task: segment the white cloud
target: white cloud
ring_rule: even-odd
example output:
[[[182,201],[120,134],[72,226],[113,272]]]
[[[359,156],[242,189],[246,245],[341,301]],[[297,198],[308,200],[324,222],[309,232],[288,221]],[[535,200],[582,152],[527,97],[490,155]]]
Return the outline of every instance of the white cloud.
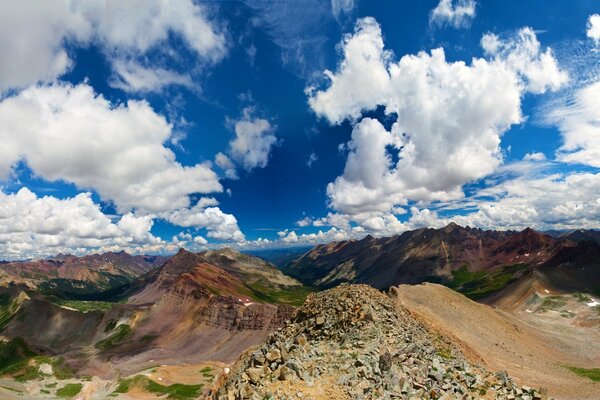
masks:
[[[547,121],[558,125],[563,138],[563,144],[558,150],[556,155],[558,160],[570,163],[580,163],[600,168],[600,81],[581,88],[574,93],[574,99],[564,106],[550,110],[546,116]]]
[[[309,156],[308,160],[306,161],[306,165],[310,168],[312,167],[313,163],[317,161],[318,159],[318,155],[317,157],[316,153],[312,152]]]
[[[600,43],[600,14],[594,14],[589,17],[587,25],[587,29],[586,31],[587,37],[593,40],[597,47]]]
[[[356,0],[331,0],[331,4],[332,12],[335,18],[339,20],[343,15],[347,15],[351,13],[354,9],[356,5]]]
[[[218,152],[215,157],[215,162],[219,168],[221,168],[224,172],[226,177],[230,179],[234,180],[238,179],[238,175],[234,164],[229,157],[221,152]]]
[[[127,92],[148,92],[159,91],[167,86],[176,85],[187,87],[193,89],[194,85],[190,76],[181,74],[176,72],[160,68],[145,67],[134,61],[114,60],[113,67],[117,76],[109,81],[111,87],[120,89]]]
[[[351,140],[346,147],[349,151],[344,173],[328,186],[327,190],[332,208],[371,230],[381,230],[383,226],[398,225],[397,219],[391,214],[397,205],[404,205],[411,201],[423,202],[446,201],[463,197],[462,186],[493,173],[502,162],[502,153],[499,146],[501,135],[513,125],[522,122],[521,97],[527,91],[538,93],[559,88],[566,81],[566,74],[559,70],[550,50],[542,51],[532,31],[526,27],[510,40],[503,40],[487,34],[482,42],[491,59],[473,59],[470,64],[446,61],[443,48],[404,57],[393,63],[390,53],[385,51],[379,26],[373,18],[358,20],[354,34],[344,38],[342,45],[343,59],[337,73],[325,72],[331,82],[326,90],[307,89],[312,110],[333,124],[340,124],[344,119],[359,120],[363,112],[384,105],[386,114],[397,118],[388,132],[378,120],[366,118],[354,126]]]
[[[305,227],[309,226],[313,223],[313,219],[307,216],[303,218],[297,221],[296,220],[296,225],[300,227]]]
[[[0,179],[8,179],[13,165],[23,160],[37,176],[49,181],[66,181],[84,189],[93,189],[105,200],[113,201],[120,213],[125,213],[133,209],[150,213],[183,208],[189,205],[188,194],[221,191],[222,187],[209,164],[199,164],[192,166],[183,166],[175,160],[175,154],[164,145],[172,135],[172,127],[144,101],[129,101],[125,104],[114,105],[100,95],[96,95],[91,87],[85,84],[74,86],[66,84],[57,84],[50,86],[31,87],[14,96],[4,99],[0,104],[0,139],[3,144],[0,148]]]
[[[430,12],[430,23],[440,26],[448,25],[457,28],[467,27],[476,14],[476,0],[457,0],[453,2],[453,0],[440,0],[437,6]]]
[[[214,207],[219,203],[215,199],[209,198],[203,198],[194,206],[190,208],[184,208],[161,214],[161,217],[169,222],[182,227],[206,228],[208,231],[207,237],[223,240],[239,242],[243,242],[245,238],[243,234],[238,227],[237,220],[233,215],[224,213],[218,207]]]
[[[229,151],[231,157],[245,169],[249,171],[255,168],[263,168],[267,166],[271,150],[277,143],[277,139],[273,133],[274,128],[267,119],[251,117],[252,109],[247,107],[244,111],[242,119],[235,122],[235,131],[236,137],[230,142]]]
[[[216,62],[225,55],[225,42],[223,34],[216,31],[201,7],[190,0],[177,0],[166,3],[159,0],[138,0],[134,2],[92,2],[81,0],[59,0],[51,2],[27,0],[18,2],[0,1],[0,52],[7,61],[0,64],[0,93],[9,89],[18,89],[40,82],[50,82],[68,70],[72,63],[65,49],[66,43],[73,42],[83,45],[95,43],[111,58],[116,54],[141,54],[165,42],[171,33],[177,35],[200,57],[209,62]]]
[[[523,158],[524,161],[542,161],[546,160],[546,157],[544,153],[538,152],[530,152],[532,153],[527,153]]]
[[[522,77],[526,87],[526,91],[539,94],[548,90],[556,91],[568,82],[568,74],[559,67],[551,49],[547,47],[546,51],[541,51],[541,46],[532,28],[524,28],[518,31],[516,37],[506,40],[499,39],[497,35],[489,33],[482,37],[481,44],[487,55],[493,57],[495,61],[505,65]]]
[[[0,254],[6,259],[18,259],[34,257],[45,257],[59,253],[82,253],[92,251],[107,251],[117,249],[127,249],[131,251],[142,251],[162,249],[166,245],[161,239],[153,236],[150,231],[154,221],[148,216],[139,216],[129,213],[122,216],[116,223],[105,215],[93,201],[90,193],[82,193],[72,198],[60,199],[51,196],[39,197],[25,187],[12,195],[0,191]]]

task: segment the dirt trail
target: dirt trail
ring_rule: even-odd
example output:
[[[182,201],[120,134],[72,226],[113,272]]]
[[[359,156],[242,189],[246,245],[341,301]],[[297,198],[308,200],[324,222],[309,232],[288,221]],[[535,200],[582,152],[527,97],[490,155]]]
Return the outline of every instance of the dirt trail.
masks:
[[[564,365],[591,368],[600,366],[600,330],[596,327],[587,327],[577,326],[568,319],[558,316],[546,315],[542,316],[517,310],[507,311],[474,302],[460,294],[440,285],[430,284],[415,285],[402,285],[395,289],[398,301],[425,322],[445,336],[452,338],[472,362],[483,364],[492,370],[505,370],[518,381],[547,388],[550,395],[558,399],[597,399],[600,392],[600,384],[578,376],[566,369]]]

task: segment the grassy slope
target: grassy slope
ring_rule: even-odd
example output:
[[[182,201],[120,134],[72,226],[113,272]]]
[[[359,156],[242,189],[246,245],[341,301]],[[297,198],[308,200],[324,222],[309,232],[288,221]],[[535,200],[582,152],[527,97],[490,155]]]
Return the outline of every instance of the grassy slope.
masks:
[[[167,386],[162,385],[142,375],[137,375],[136,377],[121,380],[115,390],[115,393],[127,393],[134,386],[139,387],[146,391],[160,396],[165,395],[169,398],[172,399],[184,400],[197,398],[201,393],[203,386],[202,384],[190,385],[178,384],[178,383]]]
[[[481,271],[471,272],[466,265],[453,272],[453,280],[445,284],[449,287],[460,292],[468,297],[472,299],[479,299],[505,287],[517,278],[518,273],[528,268],[527,264],[516,264],[502,267],[489,271]]]

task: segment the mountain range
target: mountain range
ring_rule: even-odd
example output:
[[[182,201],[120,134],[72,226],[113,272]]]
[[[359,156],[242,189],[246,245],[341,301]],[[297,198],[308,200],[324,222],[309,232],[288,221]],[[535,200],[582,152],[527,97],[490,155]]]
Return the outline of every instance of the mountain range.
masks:
[[[594,292],[600,290],[600,246],[596,240],[600,235],[595,231],[575,231],[562,234],[556,237],[527,228],[521,232],[484,230],[451,224],[439,229],[427,228],[409,231],[397,236],[378,238],[367,236],[360,240],[350,240],[318,245],[284,267],[283,271],[306,284],[322,288],[332,287],[344,282],[368,284],[377,288],[384,289],[401,284],[413,284],[425,282],[441,283],[458,290],[473,298],[483,298],[536,271],[558,290]]]
[[[193,398],[244,399],[276,393],[319,399],[382,396],[451,396],[471,391],[495,393],[491,398],[545,398],[546,388],[559,398],[593,398],[597,384],[575,374],[600,362],[600,346],[587,342],[599,340],[600,304],[594,297],[600,287],[600,248],[597,231],[539,232],[528,228],[522,231],[486,231],[452,224],[440,229],[420,229],[392,237],[342,241],[286,251],[265,251],[281,265],[281,269],[256,256],[225,248],[194,253],[182,249],[171,257],[133,256],[122,252],[83,256],[59,255],[51,259],[0,263],[0,398],[56,398],[69,388],[79,387],[81,399],[124,398]]]

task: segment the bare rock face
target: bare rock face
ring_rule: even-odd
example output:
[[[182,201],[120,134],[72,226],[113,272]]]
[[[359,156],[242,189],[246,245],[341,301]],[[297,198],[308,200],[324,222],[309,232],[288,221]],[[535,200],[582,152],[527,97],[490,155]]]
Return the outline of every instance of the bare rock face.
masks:
[[[200,321],[206,325],[232,331],[255,330],[266,330],[271,331],[281,327],[293,314],[294,308],[286,305],[254,304],[246,306],[234,298],[228,298],[216,297],[211,299],[205,308],[203,308]]]
[[[516,385],[505,372],[493,374],[477,366],[470,365],[450,341],[429,330],[412,316],[410,311],[396,304],[386,295],[370,287],[362,285],[342,285],[333,289],[311,295],[285,326],[274,333],[257,349],[242,356],[211,392],[209,398],[216,399],[296,399],[301,398],[330,399],[516,399],[545,399],[544,391]]]

